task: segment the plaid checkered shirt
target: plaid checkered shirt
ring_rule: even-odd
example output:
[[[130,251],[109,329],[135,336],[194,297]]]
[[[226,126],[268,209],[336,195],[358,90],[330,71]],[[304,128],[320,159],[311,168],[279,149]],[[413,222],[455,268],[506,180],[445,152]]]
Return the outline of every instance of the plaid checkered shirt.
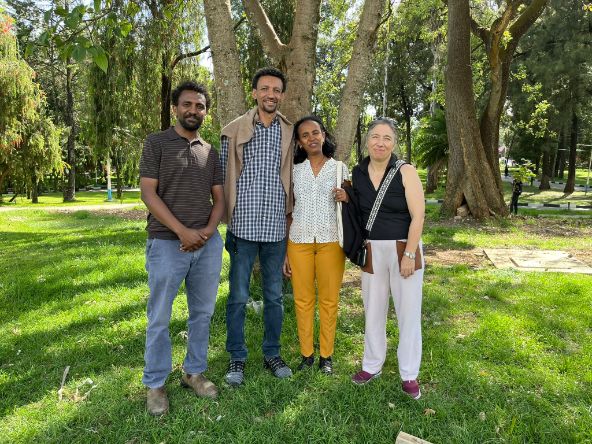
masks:
[[[286,195],[280,177],[281,151],[281,126],[277,116],[267,129],[259,120],[255,125],[253,137],[243,148],[243,167],[237,183],[237,200],[228,229],[237,237],[256,242],[277,242],[285,238],[286,232]],[[220,157],[224,178],[226,175],[226,168],[228,156],[228,139],[224,136],[221,141]]]

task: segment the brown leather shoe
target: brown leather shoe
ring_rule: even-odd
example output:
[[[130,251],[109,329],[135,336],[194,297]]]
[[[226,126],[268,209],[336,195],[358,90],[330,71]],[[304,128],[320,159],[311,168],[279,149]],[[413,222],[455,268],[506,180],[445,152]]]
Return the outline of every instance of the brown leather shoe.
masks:
[[[188,388],[192,388],[196,395],[202,397],[212,398],[213,399],[217,397],[218,391],[215,385],[210,381],[202,374],[196,374],[192,375],[184,373],[181,379],[181,386]]]
[[[147,394],[147,409],[150,414],[155,416],[159,416],[164,414],[168,412],[169,407],[169,403],[165,388],[163,387],[153,389],[148,387]]]

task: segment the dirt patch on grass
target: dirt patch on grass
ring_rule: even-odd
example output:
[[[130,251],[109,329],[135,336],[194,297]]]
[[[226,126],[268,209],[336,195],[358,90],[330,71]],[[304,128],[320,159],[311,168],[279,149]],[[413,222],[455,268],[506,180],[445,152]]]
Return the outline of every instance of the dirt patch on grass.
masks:
[[[491,264],[480,247],[469,250],[455,250],[447,249],[441,250],[427,246],[424,253],[427,266],[434,265],[442,266],[465,265],[471,268],[479,268]]]

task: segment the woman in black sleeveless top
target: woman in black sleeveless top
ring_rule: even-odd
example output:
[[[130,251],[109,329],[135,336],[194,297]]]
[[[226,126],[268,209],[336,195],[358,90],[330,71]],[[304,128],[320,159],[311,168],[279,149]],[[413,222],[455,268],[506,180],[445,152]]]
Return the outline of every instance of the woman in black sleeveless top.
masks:
[[[351,377],[355,384],[365,384],[380,374],[386,357],[387,342],[386,337],[386,323],[390,292],[393,298],[399,329],[399,341],[397,353],[403,390],[416,400],[422,395],[417,380],[421,359],[422,344],[421,331],[421,312],[423,273],[423,261],[421,251],[421,236],[423,228],[425,206],[422,185],[416,170],[412,165],[400,161],[401,166],[392,179],[385,193],[370,232],[365,234],[371,247],[373,273],[362,272],[362,294],[365,312],[365,343],[362,370]],[[391,120],[379,119],[370,124],[367,137],[368,156],[352,172],[353,189],[361,215],[362,227],[366,227],[375,200],[382,184],[390,170],[397,167],[397,159],[393,152],[397,139],[396,129]]]

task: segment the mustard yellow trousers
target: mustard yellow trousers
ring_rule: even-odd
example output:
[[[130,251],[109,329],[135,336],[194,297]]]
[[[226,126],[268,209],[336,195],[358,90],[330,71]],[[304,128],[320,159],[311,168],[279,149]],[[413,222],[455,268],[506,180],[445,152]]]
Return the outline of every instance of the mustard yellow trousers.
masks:
[[[293,290],[301,354],[307,357],[314,354],[313,338],[314,334],[314,322],[316,295],[316,288],[318,288],[318,300],[320,324],[319,342],[320,346],[320,356],[325,358],[333,356],[339,297],[345,265],[345,255],[338,243],[295,243],[289,240],[287,250],[288,258],[292,273],[291,279]]]

